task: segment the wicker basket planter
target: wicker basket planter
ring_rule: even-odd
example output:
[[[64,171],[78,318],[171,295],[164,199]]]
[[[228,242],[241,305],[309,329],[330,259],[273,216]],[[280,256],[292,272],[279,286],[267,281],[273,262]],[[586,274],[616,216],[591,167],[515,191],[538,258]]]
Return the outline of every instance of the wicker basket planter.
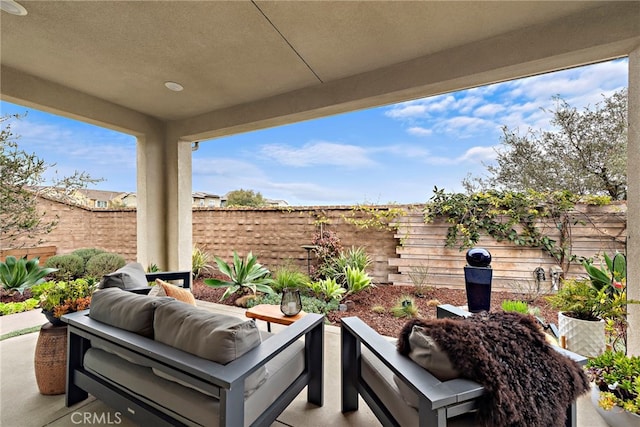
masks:
[[[56,395],[65,393],[66,385],[67,336],[67,326],[54,326],[50,323],[43,325],[40,331],[36,346],[34,360],[35,374],[36,380],[40,393],[44,395]]]

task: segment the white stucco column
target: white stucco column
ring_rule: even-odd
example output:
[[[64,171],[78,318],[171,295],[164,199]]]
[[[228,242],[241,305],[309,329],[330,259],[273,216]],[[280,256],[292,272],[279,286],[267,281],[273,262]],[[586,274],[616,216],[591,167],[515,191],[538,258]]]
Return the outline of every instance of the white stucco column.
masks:
[[[166,146],[167,173],[166,178],[166,209],[167,239],[166,245],[167,253],[167,260],[172,270],[191,270],[192,264],[192,151],[190,142],[180,141],[176,138],[169,137]]]
[[[629,54],[628,114],[627,180],[628,184],[627,209],[627,287],[629,299],[640,300],[640,46]],[[632,355],[640,355],[640,304],[631,304],[629,308],[628,353]]]
[[[138,137],[137,150],[137,260],[145,266],[151,263],[157,264],[162,271],[191,270],[192,233],[191,202],[191,144],[187,142],[180,142],[164,133],[164,125],[154,134],[147,134]]]
[[[166,233],[164,229],[165,219],[163,181],[161,170],[164,163],[163,157],[163,135],[160,130],[155,134],[147,134],[137,137],[137,187],[136,191],[137,221],[137,260],[145,267],[152,263],[156,264],[162,270],[168,270],[167,260],[164,254],[164,243],[166,239]]]

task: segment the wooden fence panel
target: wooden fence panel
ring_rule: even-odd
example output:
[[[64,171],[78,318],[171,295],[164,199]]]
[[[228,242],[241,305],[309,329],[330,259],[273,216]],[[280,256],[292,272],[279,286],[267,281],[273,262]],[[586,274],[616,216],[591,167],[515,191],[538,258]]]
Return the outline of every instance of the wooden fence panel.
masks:
[[[394,236],[402,243],[396,249],[396,258],[389,258],[389,265],[398,269],[389,275],[389,282],[398,285],[413,285],[410,275],[421,270],[428,269],[426,285],[464,288],[464,267],[466,263],[466,250],[445,247],[447,231],[450,225],[440,218],[426,225],[421,212],[411,212],[397,220],[398,228]],[[569,218],[571,225],[571,253],[578,256],[589,258],[605,253],[625,252],[626,226],[626,206],[617,204],[602,207],[578,205]],[[552,271],[562,271],[555,259],[541,249],[517,246],[506,241],[498,242],[487,236],[482,236],[476,246],[486,248],[492,254],[493,288],[497,290],[512,290],[537,286],[533,271],[540,267],[545,271],[545,280],[540,282],[540,289],[552,289],[551,275]],[[584,269],[580,263],[572,262],[567,272],[567,277],[577,277],[584,276]],[[540,224],[545,233],[557,241],[560,236],[554,224]]]
[[[25,257],[29,259],[37,257],[39,258],[39,265],[43,266],[49,257],[56,255],[57,250],[57,246],[42,246],[40,247],[30,248],[26,248],[3,250],[0,251],[0,261],[5,261],[8,256],[13,256],[17,258],[21,258]]]

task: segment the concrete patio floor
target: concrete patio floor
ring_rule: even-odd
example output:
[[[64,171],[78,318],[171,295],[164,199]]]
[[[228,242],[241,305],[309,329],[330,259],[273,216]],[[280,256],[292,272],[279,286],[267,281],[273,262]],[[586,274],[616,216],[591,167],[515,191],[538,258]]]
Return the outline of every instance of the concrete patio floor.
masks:
[[[0,426],[7,427],[52,426],[61,427],[86,424],[97,426],[135,426],[135,424],[118,414],[112,409],[92,397],[70,408],[64,406],[64,395],[46,396],[40,394],[36,384],[33,360],[38,333],[31,333],[0,341]],[[299,427],[327,426],[338,427],[346,426],[365,427],[380,425],[366,404],[361,401],[359,411],[344,415],[340,410],[340,329],[333,326],[325,326],[324,397],[324,406],[320,408],[307,404],[304,390],[271,426],[278,427],[288,426]],[[0,334],[44,324],[46,321],[38,309],[29,312],[0,317]],[[605,423],[593,408],[587,395],[578,400],[578,427],[606,427]],[[244,317],[244,309],[198,301],[198,305],[213,311]],[[272,325],[273,332],[277,332],[282,325]],[[266,329],[266,322],[258,321],[259,327]]]

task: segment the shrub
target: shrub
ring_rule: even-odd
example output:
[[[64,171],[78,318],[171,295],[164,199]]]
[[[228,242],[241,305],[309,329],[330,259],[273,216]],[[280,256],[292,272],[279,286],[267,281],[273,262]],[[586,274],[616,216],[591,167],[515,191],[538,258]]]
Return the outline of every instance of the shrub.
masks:
[[[311,296],[301,295],[302,306],[302,310],[308,313],[328,314],[328,312],[338,310],[339,302],[336,300],[325,301]],[[263,294],[251,300],[247,303],[247,307],[249,308],[259,304],[265,304],[280,305],[282,296],[278,294]]]
[[[419,297],[422,298],[429,292],[430,288],[428,285],[428,277],[429,267],[424,265],[418,266],[412,266],[408,274],[409,278],[414,286],[414,294]]]
[[[312,278],[315,280],[323,279],[333,277],[336,271],[334,266],[335,262],[335,258],[339,256],[342,249],[342,246],[338,237],[333,231],[325,230],[315,234],[311,244],[315,246],[314,251],[319,260],[318,267],[313,269]]]
[[[529,312],[528,304],[524,301],[510,300],[504,300],[501,304],[502,310],[506,312],[516,312],[524,314],[528,314]]]
[[[288,287],[302,289],[307,288],[310,281],[310,279],[308,275],[298,270],[295,266],[289,265],[284,265],[276,268],[274,272],[275,277],[274,282],[271,286],[275,292],[282,292],[283,289]]]
[[[113,272],[124,266],[126,263],[125,259],[120,254],[110,253],[102,253],[91,258],[87,264],[86,269],[86,275],[90,277],[101,278],[105,275]]]
[[[86,270],[86,266],[89,260],[94,256],[102,253],[106,253],[106,251],[101,249],[95,248],[81,248],[83,249],[78,249],[73,251],[71,254],[79,256],[83,259],[83,264]]]
[[[0,303],[0,316],[13,314],[31,310],[35,308],[38,304],[39,300],[35,298],[30,298],[22,302],[18,302]]]
[[[385,307],[381,305],[375,305],[371,307],[371,311],[378,314],[384,314],[386,311]]]
[[[203,273],[205,273],[213,267],[209,264],[211,257],[209,253],[197,247],[194,247],[192,253],[192,268],[193,278],[196,279]]]
[[[365,271],[356,267],[347,266],[345,270],[345,277],[347,292],[345,296],[357,293],[374,286],[371,281],[371,279]]]
[[[407,295],[402,295],[398,300],[395,305],[391,309],[391,313],[396,317],[417,317],[418,313],[418,309],[415,304],[415,300],[411,297]]]
[[[56,255],[49,258],[45,263],[46,267],[59,269],[51,274],[52,277],[57,280],[71,280],[82,277],[85,271],[83,259],[80,256],[71,254],[67,254],[63,255]]]
[[[349,250],[339,252],[339,254],[327,260],[322,270],[324,276],[334,278],[340,285],[347,287],[347,281],[346,274],[347,268],[350,268],[365,271],[367,267],[371,264],[370,258],[362,247],[356,248],[352,246]]]
[[[340,285],[336,283],[335,279],[331,278],[326,278],[309,284],[309,289],[314,293],[317,298],[322,299],[327,302],[334,300],[338,301],[342,299],[343,294],[346,293],[346,289]]]

